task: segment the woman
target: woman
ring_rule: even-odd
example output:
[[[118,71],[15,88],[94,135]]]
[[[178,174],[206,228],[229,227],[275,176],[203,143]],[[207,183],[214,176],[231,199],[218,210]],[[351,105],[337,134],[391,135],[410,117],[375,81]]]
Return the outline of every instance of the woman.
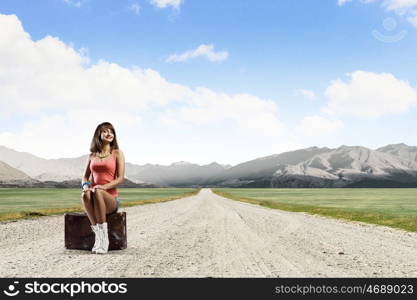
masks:
[[[95,234],[95,242],[91,252],[101,254],[107,253],[109,244],[106,215],[116,212],[120,205],[120,201],[116,187],[123,182],[125,171],[125,162],[123,152],[119,149],[114,128],[111,123],[105,122],[98,125],[95,131],[90,148],[91,153],[87,161],[81,184],[82,190],[82,201],[93,231]]]

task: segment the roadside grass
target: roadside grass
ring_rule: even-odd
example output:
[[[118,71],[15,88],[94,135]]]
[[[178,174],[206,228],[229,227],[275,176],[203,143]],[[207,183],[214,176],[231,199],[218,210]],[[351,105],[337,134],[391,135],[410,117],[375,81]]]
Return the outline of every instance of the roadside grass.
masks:
[[[303,212],[315,215],[319,215],[339,219],[382,225],[417,233],[417,189],[352,189],[354,192],[344,189],[246,189],[224,189],[212,189],[213,192],[219,195],[230,199],[259,205],[270,208],[296,212]],[[366,204],[360,202],[360,198],[365,199]],[[339,192],[344,196],[340,198],[337,197]],[[378,206],[378,201],[384,202]],[[349,192],[353,194],[349,198]],[[285,201],[282,197],[286,197]]]
[[[84,212],[81,202],[81,191],[78,189],[58,189],[4,188],[0,188],[0,221],[12,221],[22,219],[29,219],[43,216],[63,214],[69,212]],[[198,193],[201,189],[185,188],[157,188],[135,189],[119,189],[119,194],[121,201],[121,207],[128,207],[170,201],[194,195]]]

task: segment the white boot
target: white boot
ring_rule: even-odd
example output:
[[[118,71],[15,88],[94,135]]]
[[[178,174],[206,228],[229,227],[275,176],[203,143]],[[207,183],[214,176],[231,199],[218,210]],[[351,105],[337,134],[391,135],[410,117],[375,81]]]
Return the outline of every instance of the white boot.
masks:
[[[96,253],[97,250],[100,246],[100,241],[101,241],[99,237],[99,229],[98,224],[94,224],[96,225],[91,225],[91,228],[94,233],[95,237],[95,242],[93,247],[91,251],[94,253]]]
[[[96,251],[97,254],[104,254],[108,252],[109,243],[108,234],[108,227],[106,222],[102,224],[98,224],[100,241],[99,247]]]

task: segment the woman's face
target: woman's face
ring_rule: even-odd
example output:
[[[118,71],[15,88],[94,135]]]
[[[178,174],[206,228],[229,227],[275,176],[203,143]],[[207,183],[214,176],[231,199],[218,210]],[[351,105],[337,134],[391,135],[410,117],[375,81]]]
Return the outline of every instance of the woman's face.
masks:
[[[109,143],[113,141],[114,137],[113,131],[109,128],[105,129],[103,129],[100,136],[102,141],[104,142],[108,142]]]

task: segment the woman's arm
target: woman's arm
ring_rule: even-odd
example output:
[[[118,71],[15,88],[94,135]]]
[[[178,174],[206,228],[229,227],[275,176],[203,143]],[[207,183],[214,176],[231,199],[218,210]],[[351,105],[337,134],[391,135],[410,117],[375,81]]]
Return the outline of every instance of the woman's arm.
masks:
[[[117,150],[113,150],[116,151],[116,165],[117,175],[116,179],[106,184],[102,185],[103,188],[107,190],[111,189],[116,187],[124,181],[125,175],[125,160],[123,152],[119,149]]]
[[[87,160],[86,165],[84,169],[83,178],[82,176],[81,184],[85,183],[83,182],[88,182],[91,174],[90,165],[90,160],[91,156],[89,156]],[[91,187],[92,183],[88,186]],[[84,185],[83,188],[84,190]]]

